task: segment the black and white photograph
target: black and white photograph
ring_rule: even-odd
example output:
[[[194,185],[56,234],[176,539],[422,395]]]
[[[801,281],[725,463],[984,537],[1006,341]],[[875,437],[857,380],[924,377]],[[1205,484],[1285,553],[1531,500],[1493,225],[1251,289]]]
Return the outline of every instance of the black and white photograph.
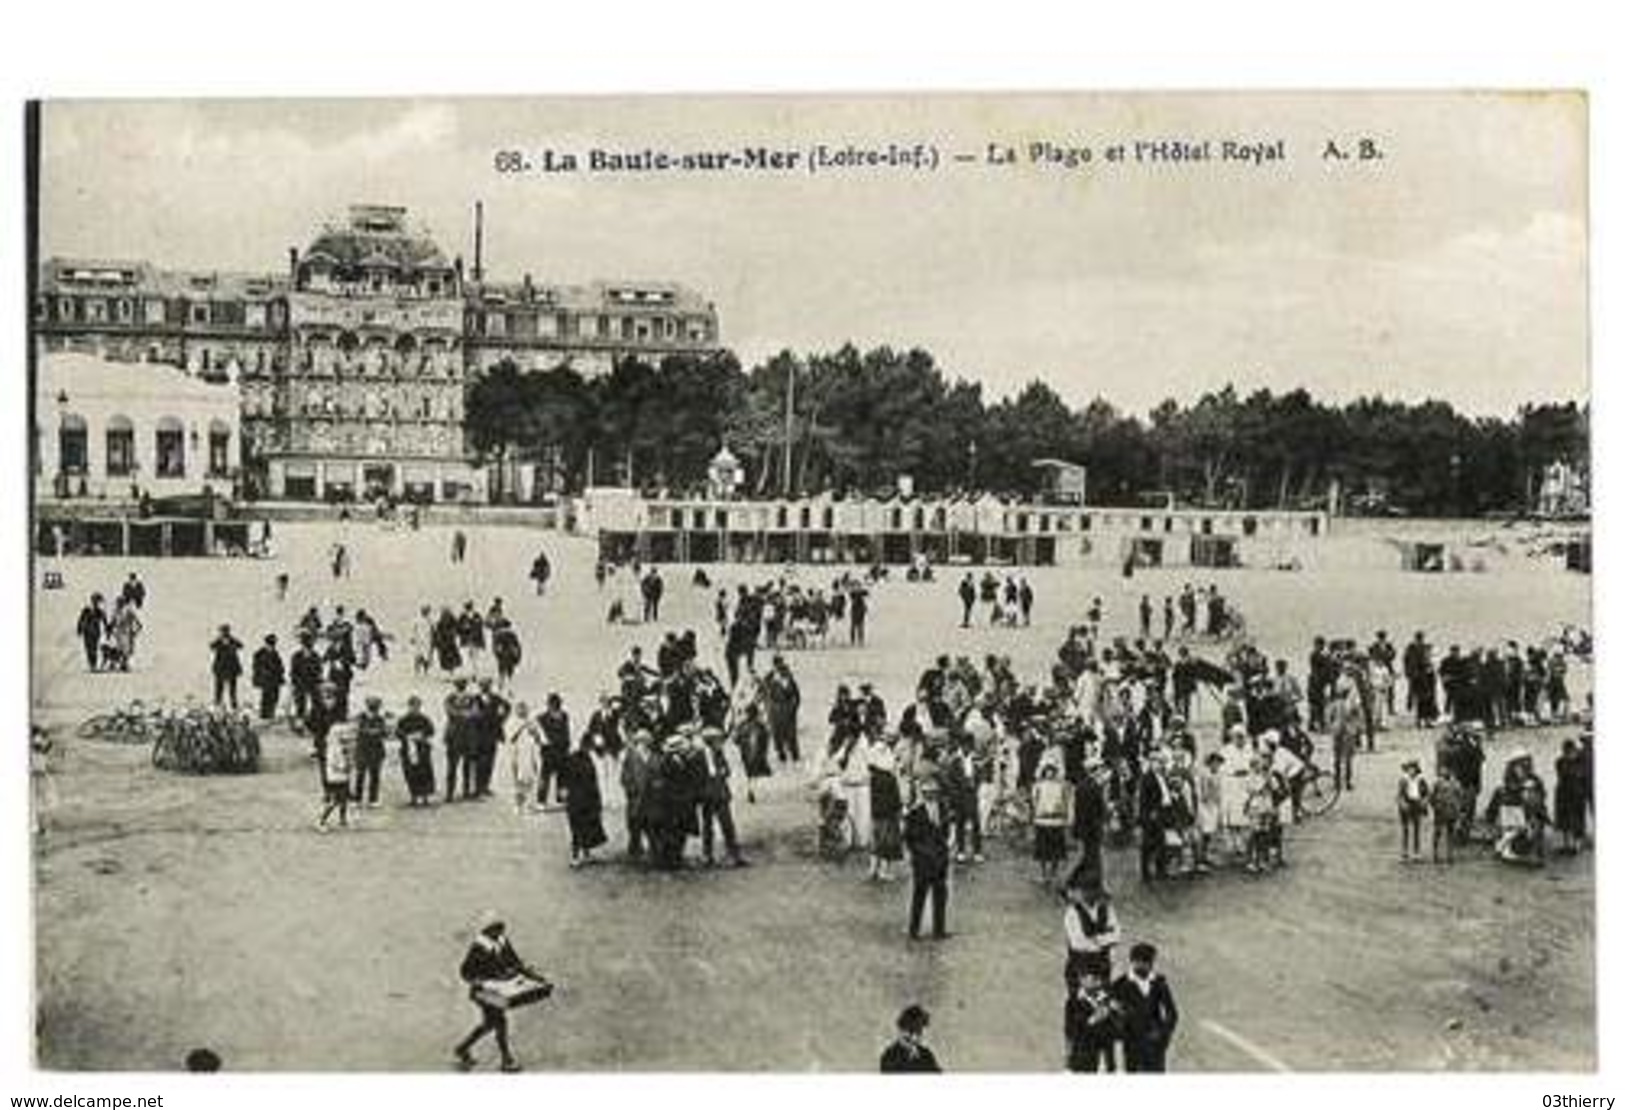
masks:
[[[30,887],[33,1062],[43,1072],[680,1073],[1594,1073],[1599,1069],[1587,95],[1582,91],[1134,92],[37,100],[28,105],[27,400],[12,440],[28,442]]]

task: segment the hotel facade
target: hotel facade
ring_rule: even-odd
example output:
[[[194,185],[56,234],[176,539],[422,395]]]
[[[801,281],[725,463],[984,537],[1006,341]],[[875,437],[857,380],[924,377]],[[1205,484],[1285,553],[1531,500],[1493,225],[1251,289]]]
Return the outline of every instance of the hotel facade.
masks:
[[[196,379],[233,386],[240,402],[240,449],[229,462],[230,484],[243,497],[308,501],[339,501],[388,495],[418,501],[486,501],[486,473],[469,450],[464,432],[465,391],[481,374],[503,361],[540,374],[568,366],[588,378],[607,373],[623,358],[657,362],[668,355],[712,353],[721,346],[716,308],[692,290],[672,282],[598,282],[582,285],[487,281],[480,264],[478,236],[473,269],[448,255],[397,206],[356,205],[345,220],[322,228],[305,249],[291,248],[282,273],[174,272],[140,261],[50,259],[43,265],[34,306],[35,351],[43,357],[66,352],[95,356],[139,376],[147,363],[180,368]],[[55,418],[76,431],[78,414],[36,409],[36,441],[63,433],[41,425]],[[38,475],[43,490],[74,489],[51,475]]]

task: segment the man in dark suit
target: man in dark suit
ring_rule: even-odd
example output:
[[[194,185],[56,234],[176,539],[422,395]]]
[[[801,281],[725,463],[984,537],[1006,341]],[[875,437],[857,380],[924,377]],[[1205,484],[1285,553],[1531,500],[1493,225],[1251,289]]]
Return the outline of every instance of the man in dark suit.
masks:
[[[904,839],[910,855],[912,878],[909,935],[911,939],[919,939],[924,906],[929,896],[933,907],[933,936],[939,939],[947,937],[948,870],[949,866],[948,823],[940,802],[938,785],[933,778],[926,778],[919,783],[919,801],[909,812],[905,820]]]
[[[1149,768],[1139,781],[1138,809],[1141,838],[1140,851],[1140,876],[1143,883],[1167,878],[1167,857],[1166,830],[1172,822],[1173,796],[1167,777],[1167,757],[1164,750],[1158,749],[1151,754]]]
[[[920,1005],[910,1005],[903,1010],[897,1020],[898,1036],[883,1052],[880,1059],[880,1072],[889,1074],[906,1073],[940,1073],[942,1070],[931,1050],[923,1043],[923,1033],[929,1022],[929,1013]]]
[[[269,721],[274,717],[286,676],[283,662],[277,647],[277,637],[273,634],[265,637],[263,644],[256,652],[252,660],[252,685],[260,691],[259,716],[260,721]]]
[[[1139,942],[1130,949],[1130,970],[1118,978],[1112,988],[1112,995],[1120,1010],[1125,1070],[1129,1072],[1166,1072],[1167,1051],[1180,1017],[1167,979],[1153,969],[1158,950],[1151,943]]]
[[[302,632],[299,637],[300,645],[289,658],[288,675],[292,693],[294,719],[299,727],[310,728],[309,716],[316,700],[317,692],[324,678],[324,668],[321,654],[316,650],[314,637],[308,633]]]
[[[1326,720],[1325,713],[1331,688],[1336,678],[1336,665],[1329,651],[1324,637],[1316,636],[1308,664],[1308,682],[1309,728],[1317,732],[1326,732]]]
[[[221,625],[217,637],[209,644],[213,657],[211,667],[214,680],[214,705],[220,707],[229,699],[230,707],[235,710],[238,704],[237,689],[238,680],[243,670],[240,655],[243,645],[234,636],[229,625]]]
[[[77,633],[81,641],[89,670],[94,671],[98,670],[100,665],[100,647],[103,635],[107,627],[107,618],[102,607],[102,598],[99,593],[92,595],[79,614],[76,627]]]

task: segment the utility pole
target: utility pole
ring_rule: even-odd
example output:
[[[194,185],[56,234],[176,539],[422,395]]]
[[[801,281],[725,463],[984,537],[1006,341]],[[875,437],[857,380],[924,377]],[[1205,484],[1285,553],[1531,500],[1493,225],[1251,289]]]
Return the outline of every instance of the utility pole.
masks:
[[[786,497],[790,496],[793,472],[793,435],[795,376],[795,367],[793,362],[786,360],[787,370],[787,381],[785,419],[785,443],[783,463],[783,492]]]

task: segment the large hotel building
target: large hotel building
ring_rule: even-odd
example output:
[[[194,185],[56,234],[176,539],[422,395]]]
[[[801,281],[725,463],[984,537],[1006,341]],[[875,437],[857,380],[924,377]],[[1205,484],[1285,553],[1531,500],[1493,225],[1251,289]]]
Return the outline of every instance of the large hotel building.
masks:
[[[475,263],[469,272],[410,222],[403,207],[353,206],[346,222],[324,228],[304,250],[291,249],[282,273],[172,272],[141,262],[51,259],[43,265],[33,322],[42,381],[58,354],[94,355],[141,375],[141,363],[163,363],[238,392],[241,442],[224,479],[252,497],[325,501],[387,494],[419,500],[485,500],[486,483],[464,440],[465,387],[492,366],[508,359],[525,371],[544,372],[567,366],[591,378],[632,356],[654,363],[671,354],[713,352],[720,343],[716,308],[693,291],[670,282],[596,282],[579,286],[485,279],[476,231]],[[108,447],[129,421],[92,430],[67,389],[54,392],[61,412],[36,411],[36,442],[57,433],[64,439],[48,453],[59,473],[39,475],[41,489],[70,497],[90,473],[106,497],[143,488],[143,474],[125,472],[113,483],[110,462],[125,456]]]

